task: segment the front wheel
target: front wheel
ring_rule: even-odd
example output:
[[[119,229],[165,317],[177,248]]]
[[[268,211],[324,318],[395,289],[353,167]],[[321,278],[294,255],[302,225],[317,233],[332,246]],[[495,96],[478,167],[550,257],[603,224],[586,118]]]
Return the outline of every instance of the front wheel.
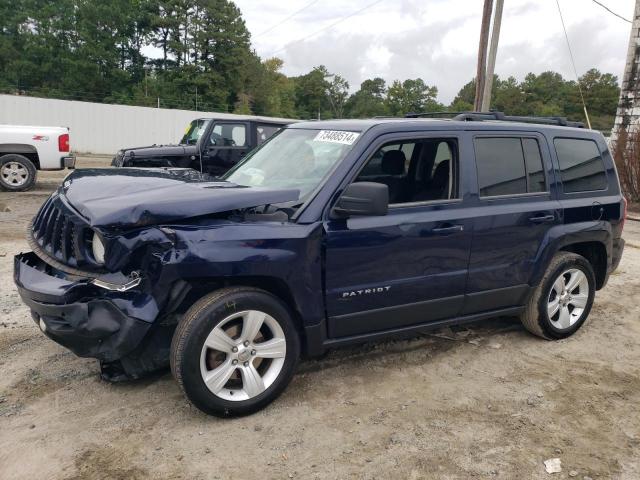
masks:
[[[300,341],[290,313],[285,304],[271,294],[255,288],[236,287],[219,290],[202,298],[188,310],[176,329],[171,346],[171,368],[174,376],[188,399],[203,412],[219,416],[234,416],[252,413],[272,402],[285,388],[293,376],[300,352]]]
[[[559,252],[552,260],[540,284],[536,289],[521,318],[523,324],[527,330],[538,336],[549,339],[559,339],[568,337],[577,331],[587,319],[593,303],[595,294],[595,275],[592,267],[588,260],[581,256],[570,252]]]

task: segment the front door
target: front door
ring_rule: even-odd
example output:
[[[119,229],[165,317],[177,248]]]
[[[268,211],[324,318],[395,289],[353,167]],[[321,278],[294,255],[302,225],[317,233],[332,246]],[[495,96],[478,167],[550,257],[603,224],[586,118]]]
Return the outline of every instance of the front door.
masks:
[[[249,132],[249,124],[245,122],[236,122],[230,121],[224,122],[216,121],[210,130],[202,151],[202,168],[204,172],[214,175],[221,175],[227,171],[237,163],[247,154],[250,149]]]
[[[329,338],[369,333],[435,321],[457,316],[463,304],[472,233],[473,220],[467,213],[460,195],[460,168],[459,139],[455,134],[386,141],[368,160],[353,181],[375,181],[389,186],[390,206],[388,215],[327,220],[326,225],[326,303],[329,322]]]

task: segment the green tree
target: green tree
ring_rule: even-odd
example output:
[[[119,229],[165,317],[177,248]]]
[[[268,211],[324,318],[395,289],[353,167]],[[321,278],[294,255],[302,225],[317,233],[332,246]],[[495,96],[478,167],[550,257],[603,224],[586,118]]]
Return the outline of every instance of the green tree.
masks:
[[[284,62],[278,58],[270,58],[254,66],[254,70],[249,77],[250,89],[253,93],[254,101],[254,110],[257,114],[270,116],[289,117],[295,117],[295,89],[293,81],[280,72]]]
[[[491,107],[497,110],[512,115],[527,115],[528,113],[525,101],[526,97],[519,83],[514,77],[510,77],[505,80],[499,80],[496,75],[494,82],[494,93],[492,97]]]
[[[437,87],[427,86],[421,78],[416,79],[409,79],[402,82],[395,80],[387,91],[386,104],[391,115],[400,116],[409,113],[416,113],[434,111],[444,109],[444,107],[436,101],[438,91]]]
[[[385,97],[387,92],[385,80],[379,77],[375,77],[377,78],[365,80],[361,85],[359,90],[349,97],[345,105],[346,116],[358,118],[363,118],[387,115],[388,113],[385,101]]]
[[[579,79],[588,111],[591,119],[592,127],[601,130],[609,130],[614,121],[620,94],[617,77],[611,74],[602,74],[598,69],[591,69],[583,75]],[[573,101],[567,108],[569,114],[577,118],[581,118],[583,114],[582,109],[576,107],[581,105],[580,99],[578,98],[577,85],[575,85],[571,94]]]
[[[239,112],[292,118],[367,117],[379,115],[400,115],[410,112],[427,112],[444,108],[437,100],[437,87],[426,85],[422,79],[396,80],[389,87],[381,77],[365,80],[354,94],[349,96],[349,82],[338,73],[330,73],[323,65],[292,79],[282,73],[282,61],[276,58],[261,60],[252,49],[250,35],[238,7],[230,0],[23,0],[16,2],[0,1],[0,90],[24,94],[102,102],[155,106],[159,97],[162,107]],[[578,84],[582,89],[592,125],[601,130],[611,129],[619,95],[618,78],[591,68],[577,81],[568,81],[556,72],[530,73],[520,82],[512,77],[503,80],[494,76],[491,108],[513,115],[560,115],[575,120],[585,120]],[[473,79],[462,87],[449,107],[450,111],[472,111],[476,85]],[[147,58],[147,46],[157,46],[161,58]]]
[[[476,83],[475,78],[469,82],[464,85],[459,91],[452,102],[449,108],[452,111],[460,112],[465,111],[473,111],[474,107],[475,97]]]
[[[326,79],[330,75],[325,66],[322,65],[314,68],[310,73],[294,78],[295,84],[295,90],[296,108],[298,115],[302,118],[325,118],[330,116],[329,103],[327,96],[329,85]]]
[[[235,107],[232,113],[239,114],[249,115],[253,113],[251,109],[251,99],[248,94],[240,93],[238,95],[238,99],[235,104]]]
[[[332,79],[327,85],[327,97],[332,113],[335,118],[343,118],[344,112],[344,106],[349,95],[348,91],[350,87],[348,83],[342,76],[335,74],[328,77]]]

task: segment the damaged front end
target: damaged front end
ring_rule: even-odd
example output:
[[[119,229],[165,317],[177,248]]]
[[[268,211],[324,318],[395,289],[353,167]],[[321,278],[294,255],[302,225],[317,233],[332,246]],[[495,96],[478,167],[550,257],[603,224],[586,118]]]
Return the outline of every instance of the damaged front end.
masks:
[[[107,288],[95,278],[74,275],[58,270],[45,263],[34,251],[15,256],[14,279],[22,299],[31,310],[32,317],[45,335],[82,357],[91,357],[99,360],[104,378],[114,381],[140,377],[147,373],[167,367],[170,341],[175,324],[168,315],[159,321],[160,306],[150,291],[124,284],[109,283]]]
[[[116,175],[108,171],[79,172],[70,176],[61,188],[45,202],[29,227],[28,238],[32,251],[15,256],[14,279],[21,297],[31,310],[33,318],[47,336],[82,357],[93,357],[100,361],[103,378],[113,381],[135,378],[168,366],[171,337],[180,315],[175,311],[191,288],[178,269],[164,268],[168,264],[180,260],[174,230],[157,224],[232,210],[234,206],[246,207],[261,196],[252,191],[180,171],[166,171]],[[270,200],[286,199],[293,196],[287,192],[271,192]],[[110,193],[104,195],[106,183]]]

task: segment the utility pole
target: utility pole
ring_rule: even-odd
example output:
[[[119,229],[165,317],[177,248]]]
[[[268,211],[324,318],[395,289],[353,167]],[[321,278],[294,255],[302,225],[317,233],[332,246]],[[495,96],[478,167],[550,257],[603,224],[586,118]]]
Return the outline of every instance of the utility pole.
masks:
[[[486,75],[482,100],[481,111],[489,111],[491,102],[494,74],[501,24],[504,0],[496,0],[496,4],[491,35]]]
[[[476,86],[474,105],[474,111],[480,111],[482,107],[482,98],[484,90],[485,77],[486,73],[486,64],[488,41],[493,2],[493,0],[484,0],[484,4],[481,28],[477,63]]]
[[[636,128],[640,125],[640,0],[636,0],[629,42],[628,51],[624,73],[621,84],[621,93],[612,135],[612,141],[616,138],[620,132],[627,131],[629,134],[631,129]]]

